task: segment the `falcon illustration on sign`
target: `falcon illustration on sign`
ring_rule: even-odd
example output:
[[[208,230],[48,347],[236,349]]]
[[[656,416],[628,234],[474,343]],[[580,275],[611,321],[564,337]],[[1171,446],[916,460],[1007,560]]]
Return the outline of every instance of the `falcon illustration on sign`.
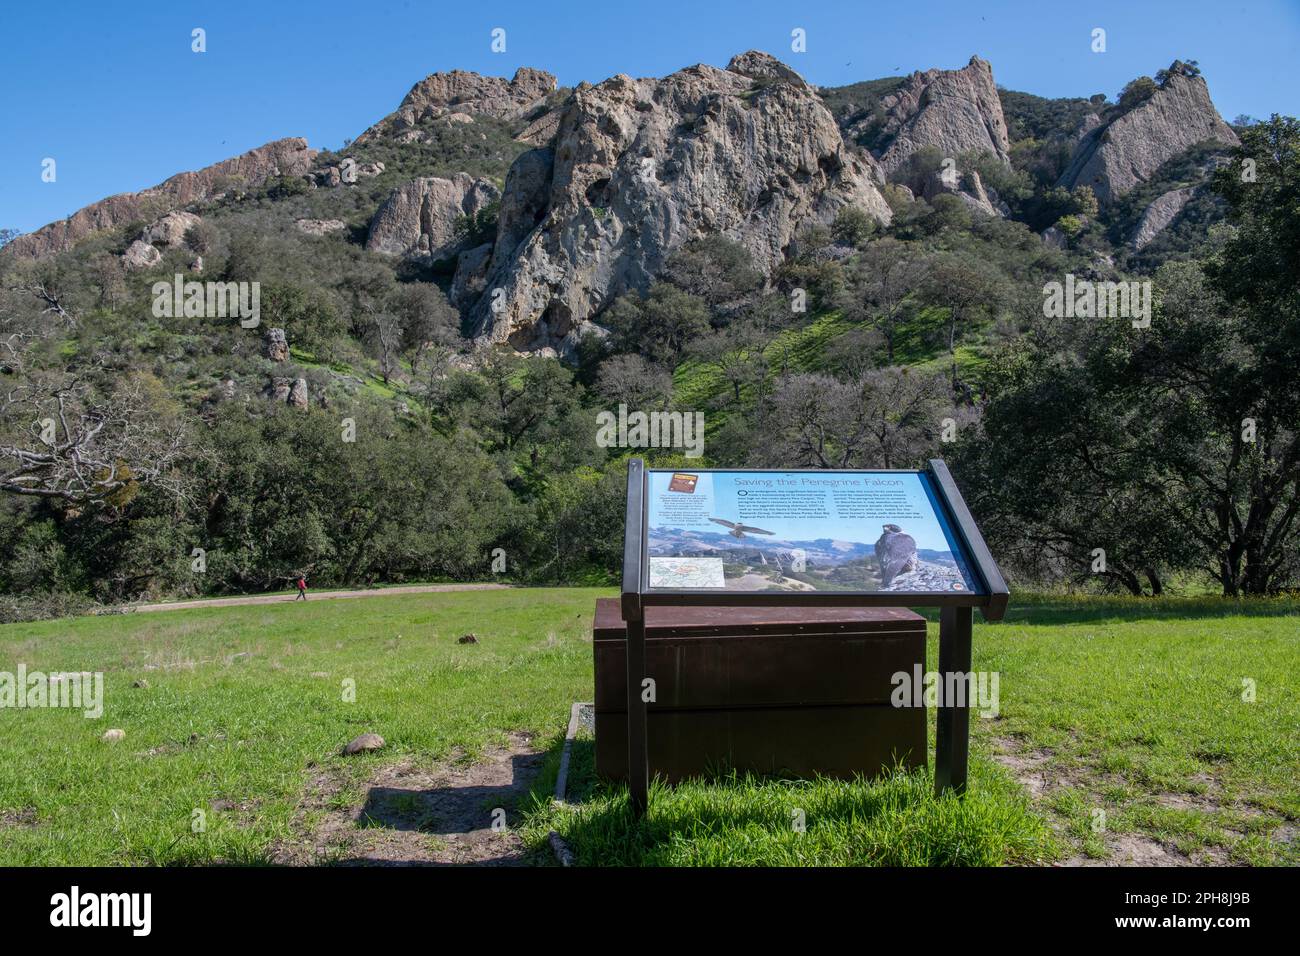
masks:
[[[883,533],[875,545],[875,553],[880,569],[882,588],[888,588],[894,578],[903,573],[914,570],[918,567],[917,548],[914,538],[903,531],[900,526],[891,523],[883,525]]]
[[[729,534],[739,540],[745,538],[746,533],[753,534],[771,535],[775,533],[773,532],[739,523],[735,523],[722,519],[710,517],[709,520],[732,529]]]

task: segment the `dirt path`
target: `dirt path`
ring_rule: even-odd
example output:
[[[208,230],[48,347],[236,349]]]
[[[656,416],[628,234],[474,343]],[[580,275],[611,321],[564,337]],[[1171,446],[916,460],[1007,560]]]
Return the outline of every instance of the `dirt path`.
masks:
[[[486,583],[444,584],[416,585],[356,590],[308,591],[308,600],[322,600],[362,598],[408,594],[507,589],[509,585]],[[138,605],[130,609],[136,612],[166,611],[210,607],[219,607],[269,604],[296,601],[296,593],[206,599]]]

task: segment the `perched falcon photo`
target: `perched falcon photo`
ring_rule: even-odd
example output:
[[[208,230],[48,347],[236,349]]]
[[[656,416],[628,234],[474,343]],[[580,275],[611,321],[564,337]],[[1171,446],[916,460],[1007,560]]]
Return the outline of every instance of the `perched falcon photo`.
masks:
[[[917,568],[917,548],[914,538],[903,531],[900,526],[891,523],[883,525],[883,533],[875,545],[875,553],[880,569],[882,589],[887,588],[898,575]]]
[[[738,523],[734,523],[726,520],[710,517],[709,520],[732,529],[729,534],[738,539],[744,539],[746,533],[754,534],[771,535],[775,533],[765,530]]]

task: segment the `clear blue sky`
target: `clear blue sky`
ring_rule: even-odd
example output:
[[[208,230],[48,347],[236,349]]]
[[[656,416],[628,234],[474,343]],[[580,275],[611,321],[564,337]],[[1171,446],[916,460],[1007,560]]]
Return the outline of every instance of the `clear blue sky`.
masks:
[[[1203,0],[1054,3],[1047,0],[977,3],[966,0],[813,3],[717,0],[474,2],[427,0],[313,0],[309,2],[166,0],[6,2],[0,16],[0,226],[29,231],[109,194],[146,188],[181,170],[200,168],[281,136],[304,135],[313,146],[336,148],[396,107],[410,86],[430,72],[457,68],[508,76],[522,64],[550,70],[564,86],[621,73],[658,76],[700,61],[721,66],[734,54],[754,47],[772,52],[818,85],[836,85],[934,67],[957,68],[975,53],[991,61],[1000,85],[1045,96],[1116,94],[1133,76],[1152,73],[1177,57],[1198,59],[1222,115],[1300,114],[1300,0]],[[490,52],[490,32],[497,26],[506,29],[507,52]],[[1093,27],[1107,30],[1107,53],[1093,54],[1090,48]],[[206,29],[208,52],[191,53],[191,29]],[[41,182],[41,162],[48,156],[57,161],[57,182]],[[791,53],[791,30],[806,29],[807,53]]]

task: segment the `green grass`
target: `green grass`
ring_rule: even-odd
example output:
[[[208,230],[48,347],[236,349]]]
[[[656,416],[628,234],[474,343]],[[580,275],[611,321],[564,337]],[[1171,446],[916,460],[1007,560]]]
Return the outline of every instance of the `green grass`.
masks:
[[[0,710],[0,864],[157,864],[264,861],[276,840],[288,836],[292,814],[313,768],[362,773],[377,760],[437,760],[460,748],[473,755],[514,729],[561,734],[570,701],[590,694],[590,617],[596,592],[575,589],[538,592],[445,593],[84,618],[0,627],[0,670],[14,671],[19,661],[46,671],[104,670],[105,716],[95,721],[69,710]],[[343,759],[336,754],[346,741],[367,730],[381,733],[388,745],[382,755]],[[235,812],[209,812],[207,833],[191,834],[191,814],[221,799],[237,805]],[[126,740],[107,745],[98,738],[109,727],[125,729]],[[343,680],[355,681],[356,703],[343,701]],[[460,646],[455,639],[472,630],[480,643]],[[149,681],[147,690],[131,686],[139,678]]]
[[[68,710],[0,710],[0,864],[107,864],[260,863],[302,823],[294,819],[312,776],[324,772],[351,780],[338,799],[352,799],[381,764],[470,759],[516,730],[534,733],[550,754],[522,823],[525,840],[544,857],[546,831],[559,829],[582,862],[605,864],[1005,864],[1044,862],[1081,854],[1104,855],[1116,834],[1139,834],[1207,862],[1295,863],[1300,794],[1300,696],[1295,672],[1300,629],[1295,603],[1022,596],[1001,625],[975,624],[975,668],[1000,674],[1000,716],[972,719],[971,789],[965,799],[934,800],[927,770],[864,783],[723,778],[657,789],[645,823],[631,825],[624,791],[594,781],[589,741],[575,745],[570,807],[553,808],[548,797],[571,701],[591,699],[590,614],[599,589],[519,590],[410,595],[87,618],[0,627],[0,669],[97,670],[105,672],[105,715],[94,721]],[[380,733],[389,744],[381,754],[342,759],[340,745],[366,730]],[[994,757],[1011,753],[1050,784],[1031,798],[1016,771]],[[207,833],[190,832],[193,810],[207,809]],[[110,726],[126,729],[126,740],[108,745],[98,738]],[[1243,677],[1254,681],[1255,702],[1242,700]],[[928,656],[935,666],[937,625],[931,623]],[[356,682],[356,703],[342,699],[346,679]],[[1092,829],[1097,809],[1107,814],[1104,835]],[[462,646],[455,639],[472,630],[480,643]]]

